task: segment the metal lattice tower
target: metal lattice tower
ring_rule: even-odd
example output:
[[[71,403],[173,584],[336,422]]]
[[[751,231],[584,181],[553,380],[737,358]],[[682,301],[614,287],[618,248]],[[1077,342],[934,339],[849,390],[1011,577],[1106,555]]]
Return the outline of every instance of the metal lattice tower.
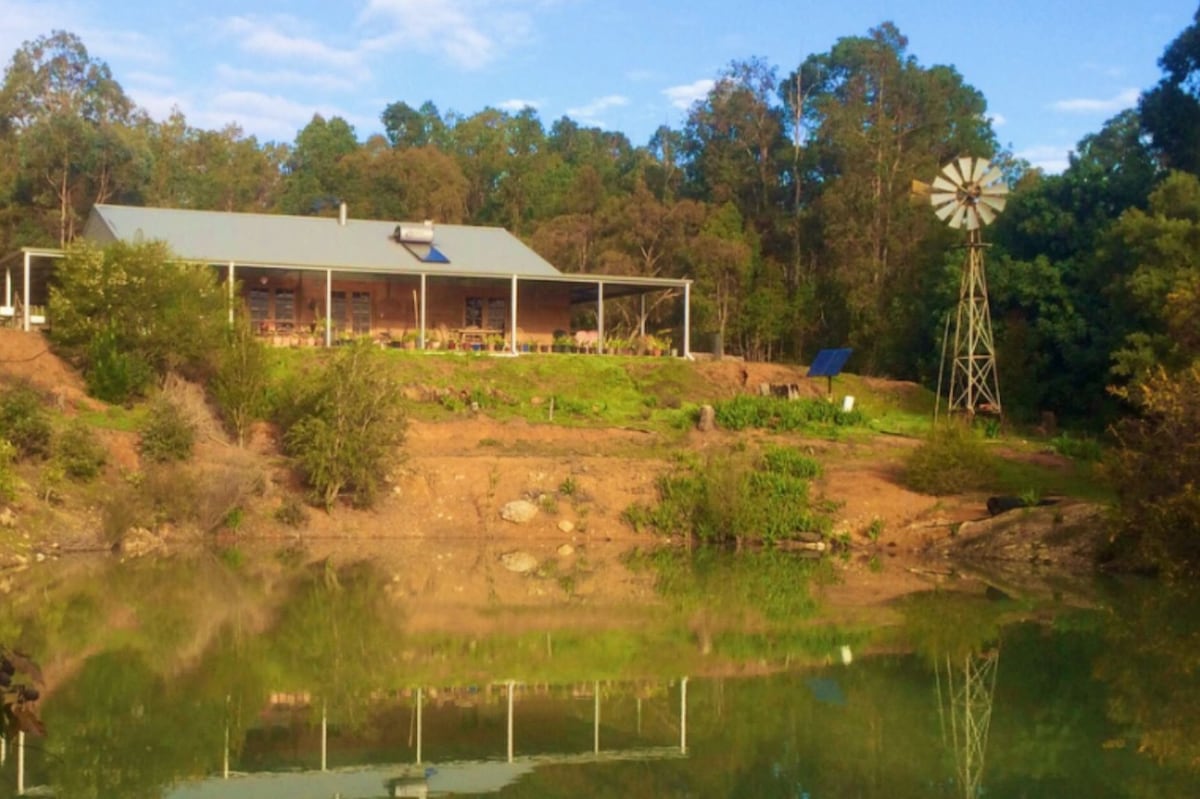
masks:
[[[943,377],[948,367],[950,372],[947,397],[948,411],[1002,413],[984,265],[984,245],[981,234],[982,227],[992,222],[1005,206],[1008,189],[1001,170],[981,158],[962,157],[946,165],[927,189],[936,214],[953,229],[967,229],[968,239],[954,324],[953,349],[949,349],[949,318],[943,342],[935,417],[940,410]]]
[[[944,744],[952,749],[955,762],[956,780],[963,799],[978,799],[982,794],[982,780],[993,702],[999,650],[995,649],[979,655],[967,655],[959,659],[946,658],[935,665]],[[949,719],[948,730],[946,723],[947,715]]]

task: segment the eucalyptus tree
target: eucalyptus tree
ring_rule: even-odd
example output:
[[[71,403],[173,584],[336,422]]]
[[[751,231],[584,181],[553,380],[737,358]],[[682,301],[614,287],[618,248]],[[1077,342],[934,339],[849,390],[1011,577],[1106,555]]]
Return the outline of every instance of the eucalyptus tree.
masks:
[[[8,65],[0,93],[0,123],[4,134],[15,138],[21,158],[21,170],[31,201],[52,219],[55,238],[62,247],[75,235],[78,220],[92,203],[110,200],[135,187],[141,177],[138,172],[146,163],[133,138],[127,135],[127,127],[136,117],[134,104],[125,94],[106,63],[90,56],[82,41],[73,33],[58,31],[21,45]]]
[[[773,213],[780,200],[780,157],[786,146],[781,108],[774,104],[778,83],[775,69],[760,59],[731,63],[704,98],[691,107],[683,134],[683,150],[690,189],[693,195],[718,204],[734,202],[743,217],[761,231],[771,224]]]
[[[448,128],[433,101],[426,101],[416,110],[403,101],[397,101],[388,105],[381,114],[381,118],[387,138],[391,145],[398,148],[435,146],[444,147],[447,143]]]
[[[452,156],[432,146],[392,148],[382,136],[374,136],[342,161],[346,174],[342,196],[360,217],[378,219],[434,220],[439,222],[457,224],[465,221],[468,185],[459,165]]]
[[[344,160],[358,149],[359,144],[353,127],[339,116],[326,120],[321,114],[314,114],[313,118],[297,135],[295,143],[285,164],[282,193],[279,199],[280,211],[291,214],[315,214],[327,209],[336,209],[338,201],[344,197],[348,180]]]
[[[1144,130],[1149,134],[1155,149],[1170,167],[1200,174],[1200,51],[1200,9],[1190,25],[1169,44],[1159,62],[1165,74],[1155,87],[1142,95],[1138,104]]]
[[[924,321],[917,301],[925,271],[937,266],[948,241],[932,213],[911,201],[911,180],[929,180],[949,158],[963,154],[990,157],[996,149],[983,96],[949,66],[922,67],[907,51],[907,40],[892,23],[885,23],[865,37],[841,38],[829,52],[810,56],[798,69],[811,87],[799,95],[804,107],[793,114],[807,129],[803,172],[795,177],[811,186],[807,212],[812,215],[815,228],[810,247],[822,288],[827,340],[851,343],[858,351],[866,371],[912,372],[913,341]]]
[[[998,368],[1006,388],[1005,407],[1030,416],[1047,409],[1062,416],[1101,423],[1115,409],[1104,387],[1112,380],[1110,356],[1131,329],[1132,317],[1119,287],[1130,267],[1123,259],[1102,256],[1110,229],[1122,214],[1134,208],[1146,209],[1151,190],[1162,177],[1156,158],[1142,137],[1136,112],[1126,111],[1109,120],[1100,131],[1082,138],[1062,175],[1044,175],[1031,170],[1017,181],[1008,207],[995,226],[990,239],[996,244],[988,274],[998,346]]]

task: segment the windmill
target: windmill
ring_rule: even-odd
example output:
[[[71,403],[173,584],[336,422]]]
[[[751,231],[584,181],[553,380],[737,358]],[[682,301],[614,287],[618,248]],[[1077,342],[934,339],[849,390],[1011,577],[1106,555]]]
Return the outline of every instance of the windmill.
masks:
[[[983,256],[982,228],[991,223],[1004,208],[1008,189],[1001,170],[982,158],[960,157],[946,165],[930,185],[914,181],[914,190],[929,197],[937,217],[954,229],[966,229],[968,237],[954,328],[953,349],[948,354],[949,318],[944,332],[935,418],[942,400],[942,380],[949,359],[950,374],[947,407],[949,412],[964,411],[970,415],[982,410],[1000,415],[1001,407]]]

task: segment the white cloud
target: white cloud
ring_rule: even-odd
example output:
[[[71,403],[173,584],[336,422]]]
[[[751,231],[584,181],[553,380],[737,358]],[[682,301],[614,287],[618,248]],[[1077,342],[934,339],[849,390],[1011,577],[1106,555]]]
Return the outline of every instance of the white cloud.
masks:
[[[351,78],[329,73],[308,73],[291,70],[279,70],[243,69],[220,63],[216,68],[216,75],[222,81],[228,84],[275,87],[296,87],[322,91],[352,91],[358,85]]]
[[[542,103],[536,100],[530,100],[517,98],[513,98],[500,102],[497,107],[501,110],[515,113],[521,111],[527,107],[537,109],[541,107]]]
[[[996,113],[988,116],[988,119],[994,128],[1003,127],[1007,122],[1007,118],[1000,114]]]
[[[309,63],[315,62],[345,69],[360,69],[362,62],[361,54],[354,50],[334,48],[308,36],[291,33],[285,29],[294,26],[291,18],[279,17],[269,19],[239,16],[227,19],[223,26],[224,30],[237,38],[240,49],[252,54],[274,58],[297,60]]]
[[[663,90],[662,92],[674,107],[683,110],[687,110],[697,101],[703,99],[713,88],[715,81],[711,79],[701,79],[689,84],[674,86]]]
[[[1139,90],[1135,88],[1128,88],[1107,99],[1085,98],[1073,98],[1054,102],[1051,107],[1057,111],[1072,113],[1111,113],[1128,108],[1136,104],[1140,94]]]
[[[212,96],[202,107],[186,110],[190,124],[209,129],[220,129],[231,123],[238,125],[249,135],[254,135],[263,141],[292,141],[299,130],[310,122],[314,114],[320,114],[327,119],[338,115],[357,128],[364,120],[335,107],[324,104],[302,103],[277,95],[253,91],[225,91]]]
[[[599,122],[598,117],[604,112],[612,108],[625,106],[629,104],[628,98],[620,95],[609,95],[595,99],[586,105],[567,109],[566,115],[591,123]]]
[[[134,71],[126,74],[125,81],[130,85],[134,85],[146,88],[151,88],[161,90],[165,90],[169,89],[175,85],[175,81],[171,76],[161,73],[154,73],[142,71]]]
[[[1063,145],[1035,145],[1013,153],[1016,157],[1028,161],[1032,166],[1037,167],[1050,174],[1057,174],[1062,172],[1069,166],[1069,156],[1074,147]]]
[[[381,20],[392,28],[365,41],[366,48],[373,51],[388,51],[397,49],[442,55],[461,69],[478,70],[498,59],[501,55],[532,37],[533,23],[527,8],[546,4],[535,0],[510,0],[503,2],[484,0],[368,0],[358,19],[361,25],[367,26]]]

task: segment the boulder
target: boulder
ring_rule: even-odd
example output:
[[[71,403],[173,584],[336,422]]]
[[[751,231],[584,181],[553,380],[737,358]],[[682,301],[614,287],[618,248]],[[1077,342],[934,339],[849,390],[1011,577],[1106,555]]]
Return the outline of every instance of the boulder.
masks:
[[[16,524],[16,514],[12,509],[7,507],[0,510],[0,527],[7,528],[15,528]]]
[[[558,522],[557,527],[561,532],[568,534],[574,531],[575,526],[570,520],[563,519]]]
[[[521,574],[528,573],[535,570],[539,566],[537,558],[527,552],[519,551],[514,551],[500,555],[500,562],[507,570]]]
[[[500,512],[501,517],[505,520],[519,524],[528,522],[534,518],[538,513],[538,506],[527,500],[515,500],[504,505]]]
[[[139,527],[131,527],[114,546],[114,551],[123,557],[130,558],[140,557],[163,548],[164,544],[160,537],[148,529]]]
[[[716,425],[715,420],[715,410],[713,406],[708,404],[701,406],[697,425],[697,429],[702,432],[709,432],[715,429]]]
[[[558,547],[557,552],[558,555],[564,557],[569,557],[575,553],[574,547],[569,544],[563,544]]]

